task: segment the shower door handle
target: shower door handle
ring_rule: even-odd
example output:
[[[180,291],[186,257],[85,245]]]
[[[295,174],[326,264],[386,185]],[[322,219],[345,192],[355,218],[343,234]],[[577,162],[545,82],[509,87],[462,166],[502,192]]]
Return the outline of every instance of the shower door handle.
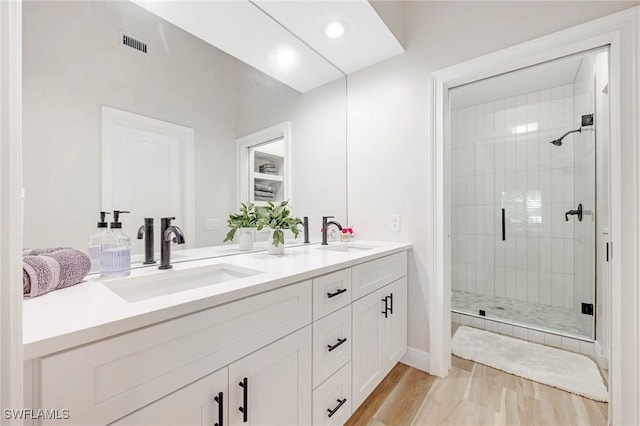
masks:
[[[504,241],[506,240],[505,223],[505,210],[503,207],[501,210],[501,221],[502,237],[502,241]]]

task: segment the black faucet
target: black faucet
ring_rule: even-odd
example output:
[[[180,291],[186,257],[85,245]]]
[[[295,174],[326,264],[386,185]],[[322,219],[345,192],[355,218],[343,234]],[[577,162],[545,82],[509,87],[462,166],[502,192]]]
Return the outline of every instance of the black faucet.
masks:
[[[338,222],[334,221],[329,221],[327,220],[335,217],[333,216],[323,216],[322,231],[322,241],[321,245],[328,245],[327,240],[327,235],[328,227],[331,225],[335,225],[341,232],[342,228],[342,227]]]
[[[306,244],[310,243],[309,238],[309,221],[307,216],[304,216],[302,221],[304,237],[304,243]]]
[[[174,217],[161,218],[161,264],[158,269],[171,269],[172,267],[170,260],[170,246],[171,242],[178,244],[185,244],[185,239],[182,230],[177,226],[171,225],[171,221],[176,219]]]
[[[140,226],[137,233],[137,239],[145,239],[145,261],[142,263],[146,265],[156,263],[154,259],[154,218],[144,218],[144,225]]]

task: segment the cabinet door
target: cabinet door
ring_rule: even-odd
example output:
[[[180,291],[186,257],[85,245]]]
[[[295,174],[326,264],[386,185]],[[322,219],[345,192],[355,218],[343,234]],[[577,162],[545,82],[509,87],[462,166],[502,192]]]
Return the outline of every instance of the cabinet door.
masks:
[[[304,328],[234,363],[229,366],[229,425],[247,424],[259,426],[280,425],[307,425],[311,423],[312,373],[311,366],[311,325]]]
[[[388,298],[388,316],[382,320],[382,337],[381,354],[383,365],[383,373],[386,375],[404,355],[407,349],[407,300],[406,296],[407,288],[407,278],[404,277],[383,288],[382,296]]]
[[[352,303],[352,339],[353,343],[352,350],[353,390],[352,394],[353,402],[352,408],[354,412],[380,382],[384,376],[384,361],[380,349],[382,342],[384,311],[383,288],[370,294]]]
[[[227,402],[228,370],[226,367],[177,391],[117,421],[112,425],[123,426],[129,425],[144,426],[183,426],[209,426],[213,425],[220,426],[227,426]]]

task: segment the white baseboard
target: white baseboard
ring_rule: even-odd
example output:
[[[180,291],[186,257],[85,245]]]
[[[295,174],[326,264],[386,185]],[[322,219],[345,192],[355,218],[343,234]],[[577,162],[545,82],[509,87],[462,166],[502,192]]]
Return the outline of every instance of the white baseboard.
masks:
[[[594,357],[596,361],[596,362],[601,368],[608,369],[609,367],[609,362],[607,354],[605,354],[604,350],[601,345],[599,341],[595,340],[593,346],[594,344]]]
[[[429,353],[421,350],[409,347],[407,350],[407,352],[400,361],[401,362],[414,368],[421,370],[425,372],[430,373],[430,368]]]

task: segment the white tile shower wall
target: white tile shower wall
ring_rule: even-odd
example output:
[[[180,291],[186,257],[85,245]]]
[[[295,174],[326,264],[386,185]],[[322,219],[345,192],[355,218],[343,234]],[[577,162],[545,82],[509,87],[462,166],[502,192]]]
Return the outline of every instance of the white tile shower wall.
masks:
[[[573,83],[562,86],[451,111],[452,177],[452,288],[467,291],[568,308],[575,308],[574,269],[575,249],[573,223],[564,221],[564,213],[574,207],[574,135],[567,136],[559,148],[548,143],[575,126]],[[501,208],[506,212],[506,241],[501,240]]]

